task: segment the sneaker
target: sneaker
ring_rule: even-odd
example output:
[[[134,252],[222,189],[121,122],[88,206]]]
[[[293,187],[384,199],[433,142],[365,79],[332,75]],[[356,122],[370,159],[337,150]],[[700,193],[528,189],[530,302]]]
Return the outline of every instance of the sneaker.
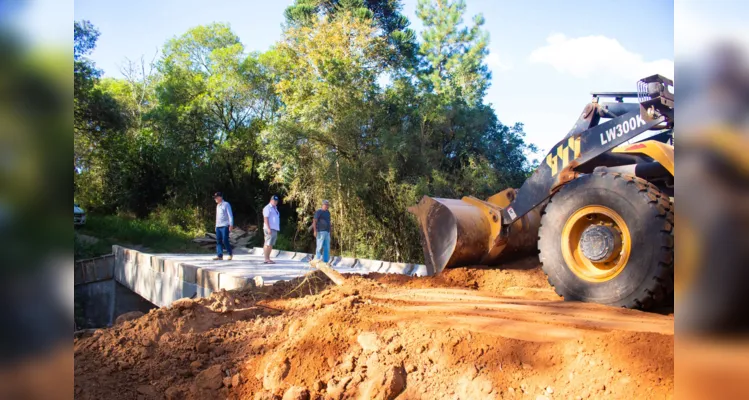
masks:
[[[228,259],[229,261],[233,259],[233,257],[234,256],[230,255],[227,257],[227,261]]]
[[[213,260],[224,260],[222,259],[224,258],[220,257],[217,256],[212,259]]]

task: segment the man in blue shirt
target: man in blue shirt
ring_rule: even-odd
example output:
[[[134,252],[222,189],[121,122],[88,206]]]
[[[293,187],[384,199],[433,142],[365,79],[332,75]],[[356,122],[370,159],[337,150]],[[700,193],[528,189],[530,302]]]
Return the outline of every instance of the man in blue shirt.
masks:
[[[264,237],[264,250],[265,264],[276,264],[270,260],[270,254],[276,242],[278,233],[280,230],[280,215],[277,206],[279,199],[278,195],[273,195],[268,205],[263,208],[264,226],[263,225]]]
[[[217,204],[216,211],[216,223],[215,227],[216,235],[216,250],[217,256],[212,259],[215,260],[223,260],[223,253],[222,244],[228,254],[227,260],[232,260],[233,256],[231,246],[229,242],[229,233],[233,228],[233,215],[231,207],[229,203],[223,200],[223,196],[221,192],[216,192],[213,197]]]
[[[330,244],[330,229],[331,225],[329,207],[329,200],[323,200],[322,204],[322,208],[317,210],[314,215],[313,224],[314,234],[316,238],[316,252],[315,259],[322,259],[326,264],[329,260]]]

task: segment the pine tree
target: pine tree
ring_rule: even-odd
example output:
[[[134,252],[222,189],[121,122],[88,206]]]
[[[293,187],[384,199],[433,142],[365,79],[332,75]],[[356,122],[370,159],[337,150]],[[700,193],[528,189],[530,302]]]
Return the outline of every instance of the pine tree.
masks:
[[[388,62],[391,67],[404,67],[408,69],[416,65],[417,44],[415,32],[408,27],[410,23],[407,17],[401,14],[402,6],[400,0],[297,0],[290,6],[284,12],[288,26],[310,26],[321,17],[334,17],[345,11],[361,19],[373,21],[388,44],[389,49]]]
[[[472,27],[461,27],[466,6],[464,0],[419,0],[417,7],[417,15],[424,22],[423,41],[419,50],[425,62],[422,80],[433,92],[450,100],[462,99],[469,105],[481,104],[492,75],[483,61],[488,53],[489,34],[481,28],[485,21],[481,14],[474,16]]]

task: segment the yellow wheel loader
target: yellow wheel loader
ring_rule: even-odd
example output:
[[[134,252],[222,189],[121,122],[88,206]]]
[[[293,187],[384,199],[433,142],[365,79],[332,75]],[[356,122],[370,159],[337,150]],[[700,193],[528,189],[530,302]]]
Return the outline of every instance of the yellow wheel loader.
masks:
[[[506,189],[484,200],[468,196],[459,200],[426,197],[408,210],[417,217],[428,274],[437,274],[446,268],[476,265],[495,265],[505,259],[538,250],[543,269],[557,293],[566,299],[645,309],[673,292],[673,231],[674,151],[673,144],[674,110],[673,82],[659,74],[639,80],[636,92],[596,92],[568,134],[548,153],[532,176],[518,189]],[[638,102],[625,102],[624,98],[636,98]],[[604,98],[615,99],[609,102],[601,102]]]

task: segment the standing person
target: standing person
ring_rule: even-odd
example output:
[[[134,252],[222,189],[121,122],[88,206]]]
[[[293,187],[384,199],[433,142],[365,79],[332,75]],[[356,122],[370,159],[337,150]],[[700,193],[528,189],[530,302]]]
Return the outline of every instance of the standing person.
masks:
[[[277,195],[273,195],[268,205],[263,208],[264,225],[263,229],[264,233],[264,248],[265,264],[274,264],[276,263],[270,260],[270,254],[276,242],[278,233],[280,229],[280,215],[278,211],[277,206],[279,199]]]
[[[216,256],[213,260],[223,260],[223,252],[222,245],[224,246],[228,254],[227,260],[233,260],[232,249],[229,240],[229,233],[233,228],[233,215],[231,207],[229,203],[223,200],[223,196],[221,192],[216,192],[213,197],[217,205],[216,208],[216,223],[215,227],[216,237]]]
[[[323,200],[321,209],[318,209],[315,213],[313,223],[314,234],[316,238],[316,252],[315,259],[322,259],[326,264],[329,260],[330,244],[330,229],[331,225],[329,207],[329,200]]]

